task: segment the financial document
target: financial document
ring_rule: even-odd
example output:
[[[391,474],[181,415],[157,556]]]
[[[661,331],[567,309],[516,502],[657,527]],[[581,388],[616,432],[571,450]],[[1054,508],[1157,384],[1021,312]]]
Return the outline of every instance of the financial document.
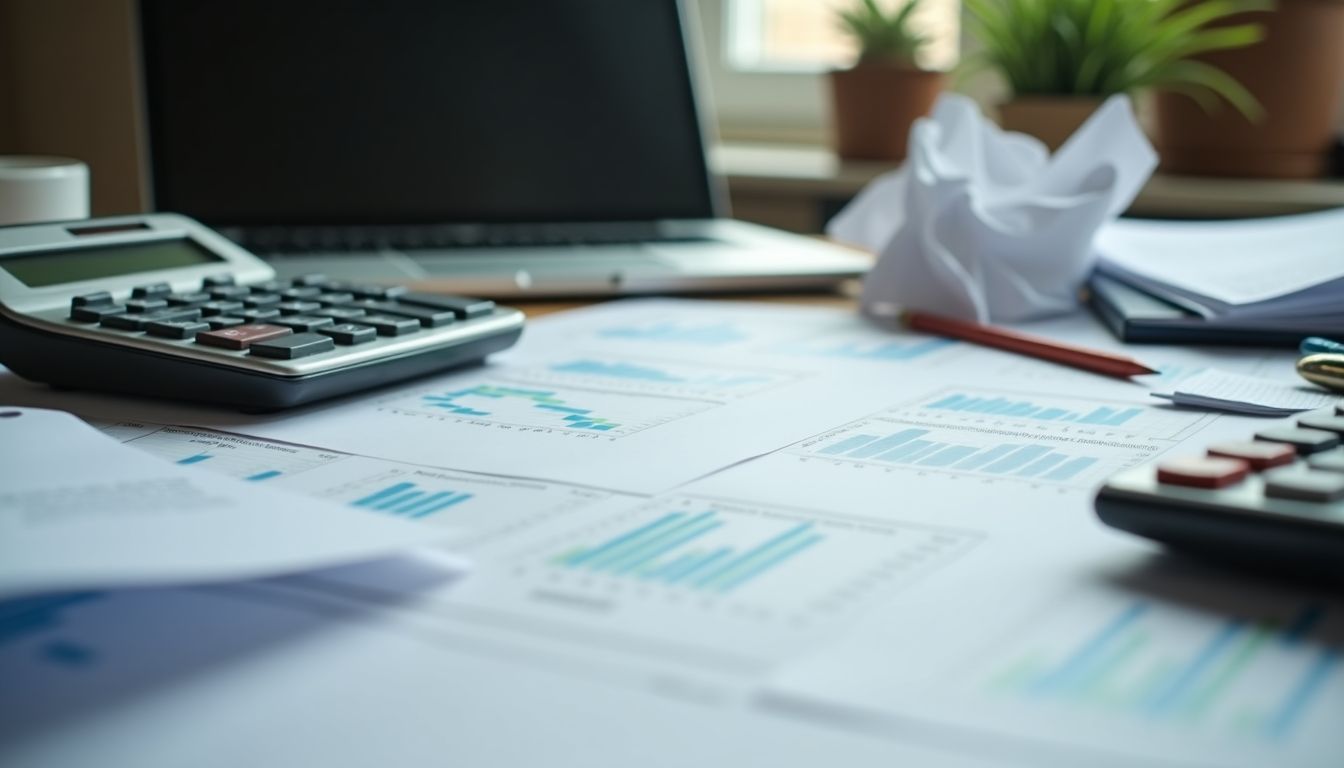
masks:
[[[1242,438],[1277,421],[1173,408],[1148,393],[1213,367],[1292,380],[1292,355],[1145,346],[1139,356],[1162,371],[1148,383],[1117,381],[1001,352],[873,327],[844,312],[723,302],[621,301],[535,323],[525,347],[487,367],[270,419],[51,392],[73,409],[85,405],[103,433],[199,475],[218,474],[338,503],[362,514],[458,528],[474,569],[462,580],[367,578],[357,572],[309,574],[208,590],[165,590],[153,597],[190,610],[276,613],[282,628],[199,654],[144,661],[140,639],[108,624],[123,611],[155,614],[149,597],[111,593],[46,608],[52,619],[0,646],[0,676],[19,669],[22,686],[0,694],[0,707],[38,690],[43,703],[9,731],[25,766],[120,754],[142,766],[181,763],[186,746],[117,746],[131,729],[200,734],[178,714],[186,707],[249,738],[210,743],[219,764],[298,753],[291,732],[257,727],[243,698],[290,704],[293,728],[359,727],[359,738],[320,752],[328,764],[356,764],[375,747],[482,757],[482,764],[655,765],[767,761],[773,765],[1274,766],[1337,766],[1344,752],[1340,598],[1162,554],[1158,546],[1102,526],[1091,509],[1094,490],[1111,473],[1159,458],[1200,453],[1209,442]],[[596,430],[607,414],[538,408],[583,393],[617,394],[705,410],[658,423],[656,405]],[[1027,330],[1104,349],[1120,346],[1088,316],[1032,324]],[[394,438],[470,443],[484,433],[493,456],[471,460],[467,448],[412,456]],[[660,443],[677,423],[715,415],[723,421],[698,437],[712,461],[680,443]],[[61,703],[99,693],[132,706],[73,719]],[[540,435],[577,455],[607,440],[578,478],[552,476],[581,459],[529,446]],[[548,392],[509,412],[496,403],[527,397],[476,387],[498,371],[511,387]],[[399,408],[480,411],[414,419],[377,410],[401,397]],[[147,669],[176,686],[137,688],[131,680]],[[325,704],[308,710],[289,692],[305,687]],[[440,696],[438,687],[472,691],[468,705]],[[569,439],[571,433],[629,430],[623,437]],[[431,390],[445,407],[407,404]],[[385,417],[406,432],[365,429]],[[346,411],[363,426],[337,434]]]
[[[357,513],[332,504],[309,500],[209,475],[195,474],[120,446],[67,413],[37,409],[0,407],[0,596],[76,588],[213,581],[273,575],[388,555],[452,538],[452,529],[433,530]]]

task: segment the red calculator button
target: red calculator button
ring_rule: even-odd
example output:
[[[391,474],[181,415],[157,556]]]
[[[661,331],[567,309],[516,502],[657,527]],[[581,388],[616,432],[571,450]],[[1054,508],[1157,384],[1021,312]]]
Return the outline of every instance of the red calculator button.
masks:
[[[1228,442],[1213,444],[1207,450],[1208,456],[1243,460],[1253,469],[1257,471],[1290,464],[1296,459],[1296,451],[1291,445],[1261,441],[1246,441],[1242,442]]]
[[[287,327],[267,324],[245,324],[216,330],[201,332],[196,335],[197,343],[234,350],[245,349],[254,342],[271,339],[292,334],[293,330]]]
[[[1215,457],[1193,457],[1172,459],[1159,463],[1157,471],[1157,478],[1160,483],[1201,488],[1220,488],[1236,484],[1245,478],[1250,472],[1250,465],[1245,461],[1238,459]]]

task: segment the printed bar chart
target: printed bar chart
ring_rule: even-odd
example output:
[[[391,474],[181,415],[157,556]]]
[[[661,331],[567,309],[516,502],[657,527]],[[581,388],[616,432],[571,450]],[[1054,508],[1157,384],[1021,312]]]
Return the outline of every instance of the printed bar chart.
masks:
[[[844,339],[831,341],[794,343],[780,347],[778,351],[787,354],[877,362],[905,362],[918,359],[955,345],[955,341],[944,339],[916,339],[896,341],[885,338],[878,340],[862,340]]]
[[[1122,408],[1099,406],[1085,412],[1036,404],[1030,401],[998,397],[974,397],[964,394],[952,394],[922,406],[931,410],[953,411],[1046,421],[1072,422],[1082,424],[1101,426],[1123,426],[1141,414],[1144,410],[1138,407]]]
[[[1096,615],[1097,624],[1090,634],[1064,633],[1065,641],[1040,639],[1035,647],[1020,656],[988,682],[992,690],[1185,727],[1212,727],[1273,741],[1288,738],[1330,687],[1340,690],[1340,649],[1311,641],[1328,613],[1321,605],[1307,604],[1283,622],[1242,620],[1202,621],[1197,629],[1153,603],[1138,600],[1108,615]]]
[[[695,547],[710,534],[724,527],[725,522],[717,511],[707,510],[697,513],[675,512],[591,546],[574,549],[554,558],[553,564],[567,568],[627,577],[713,592],[728,592],[785,565],[792,559],[824,540],[824,536],[815,532],[811,522],[798,523],[750,547]]]
[[[720,322],[707,324],[675,321],[662,321],[638,325],[609,327],[598,331],[598,335],[605,338],[652,342],[661,342],[705,346],[720,346],[744,341],[749,337],[730,323]]]
[[[815,455],[900,465],[1058,482],[1069,482],[1101,460],[1099,456],[1079,455],[1047,445],[1024,442],[1005,442],[983,445],[961,444],[927,438],[934,432],[929,429],[911,427],[884,435],[863,433],[841,437],[817,450]]]
[[[665,360],[634,359],[621,357],[595,356],[553,362],[528,368],[518,373],[518,378],[555,397],[554,390],[567,388],[613,390],[629,394],[702,399],[721,402],[747,396],[771,387],[798,379],[798,374],[790,372],[712,364]]]
[[[265,482],[283,478],[287,480],[311,470],[343,460],[342,454],[299,446],[285,445],[186,427],[168,426],[137,433],[126,444],[182,466],[195,466],[207,471],[250,482]]]
[[[473,498],[473,494],[448,490],[433,492],[419,488],[414,482],[399,482],[381,489],[351,503],[352,506],[414,518],[425,518]]]

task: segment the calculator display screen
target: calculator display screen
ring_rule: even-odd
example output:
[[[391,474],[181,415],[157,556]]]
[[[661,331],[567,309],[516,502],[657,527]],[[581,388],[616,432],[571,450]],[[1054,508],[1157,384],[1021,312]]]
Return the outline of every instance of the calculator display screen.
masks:
[[[0,267],[29,287],[42,287],[86,280],[200,265],[225,260],[189,239],[176,239],[58,250],[0,258]]]

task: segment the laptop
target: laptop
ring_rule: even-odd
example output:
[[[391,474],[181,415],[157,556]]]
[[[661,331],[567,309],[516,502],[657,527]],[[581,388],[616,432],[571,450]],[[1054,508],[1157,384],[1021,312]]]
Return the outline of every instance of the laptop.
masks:
[[[824,288],[865,271],[870,259],[840,246],[727,218],[722,189],[707,167],[704,112],[698,102],[686,9],[678,0],[551,0],[535,3],[380,0],[141,0],[140,29],[153,209],[192,215],[270,261],[282,276],[318,273],[349,280],[436,281],[468,294],[509,297],[664,292]]]

